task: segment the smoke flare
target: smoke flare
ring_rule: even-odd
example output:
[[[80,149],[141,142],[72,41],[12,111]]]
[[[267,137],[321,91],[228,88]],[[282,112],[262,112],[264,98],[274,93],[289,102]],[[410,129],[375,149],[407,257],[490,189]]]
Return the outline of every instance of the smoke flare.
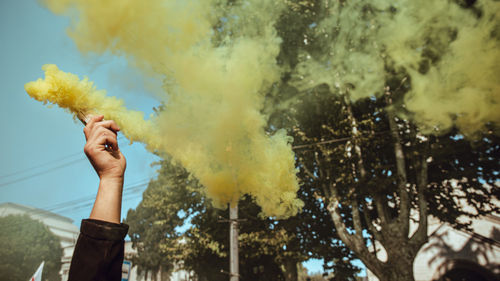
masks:
[[[165,92],[158,99],[166,107],[158,115],[145,121],[141,113],[125,110],[122,102],[94,89],[91,83],[60,71],[54,66],[45,66],[46,79],[25,85],[27,90],[36,99],[55,103],[70,110],[95,110],[109,118],[117,120],[128,138],[146,143],[149,150],[169,154],[199,179],[217,206],[236,201],[243,194],[252,194],[266,214],[284,217],[294,214],[303,204],[295,197],[298,187],[289,137],[281,130],[271,136],[265,132],[266,118],[262,113],[265,92],[278,80],[283,71],[276,63],[280,42],[274,26],[289,1],[250,0],[242,1],[206,0],[151,0],[146,4],[131,0],[42,0],[53,13],[69,16],[73,24],[68,33],[83,54],[103,54],[108,52],[125,58],[145,75],[163,79]],[[381,94],[388,79],[388,68],[406,73],[410,85],[403,101],[410,116],[424,132],[445,132],[455,125],[465,136],[473,135],[489,123],[498,126],[500,119],[500,63],[500,24],[498,18],[500,2],[492,0],[480,0],[469,3],[457,0],[390,1],[386,0],[299,1],[297,5],[324,5],[328,14],[310,26],[314,31],[315,48],[301,48],[297,64],[288,83],[302,91],[321,84],[328,84],[333,91],[343,93],[348,89],[353,100]]]
[[[48,64],[41,67],[45,72],[45,80],[40,79],[26,84],[25,89],[28,94],[35,99],[44,103],[52,103],[73,113],[77,116],[80,112],[87,113],[100,113],[105,114],[107,119],[112,119],[119,123],[122,128],[122,133],[131,141],[139,141],[147,144],[149,150],[153,151],[159,148],[160,139],[155,125],[153,120],[145,121],[142,112],[127,110],[124,105],[123,101],[114,97],[107,97],[105,91],[96,89],[92,82],[85,78],[81,81],[76,75],[59,70],[57,66],[52,64]],[[134,124],[130,126],[126,124]]]
[[[139,1],[51,0],[43,2],[54,12],[75,17],[73,28],[68,32],[82,53],[103,53],[108,51],[126,57],[132,65],[147,75],[159,75],[165,79],[165,92],[161,99],[165,107],[156,117],[145,121],[141,113],[124,109],[122,101],[112,97],[106,97],[103,91],[97,91],[87,79],[80,80],[74,75],[62,72],[53,65],[45,65],[46,79],[26,84],[27,93],[38,100],[54,103],[73,112],[93,110],[118,123],[126,136],[132,140],[146,143],[149,150],[168,154],[185,167],[206,187],[206,192],[216,206],[224,207],[246,193],[253,196],[265,215],[280,217],[294,215],[304,204],[296,198],[298,186],[290,137],[283,130],[270,135],[265,131],[266,117],[262,113],[265,92],[279,77],[280,71],[276,64],[280,41],[273,26],[282,6],[280,2],[257,0],[226,6],[216,1],[199,0],[165,1],[148,1],[147,5]],[[222,18],[232,24],[221,28],[232,33],[232,41],[216,37],[212,30],[214,23]]]

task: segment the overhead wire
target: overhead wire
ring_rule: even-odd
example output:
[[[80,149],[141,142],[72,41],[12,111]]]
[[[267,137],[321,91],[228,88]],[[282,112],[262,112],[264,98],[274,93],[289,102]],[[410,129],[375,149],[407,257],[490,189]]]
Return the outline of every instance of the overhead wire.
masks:
[[[56,166],[47,168],[22,177],[11,180],[6,182],[0,183],[0,187],[12,184],[23,181],[45,174],[68,166],[73,165],[81,161],[87,159],[83,156],[63,163]],[[21,169],[12,173],[0,176],[0,179],[8,178],[17,175],[25,173],[33,172],[33,171],[54,163],[79,155],[84,154],[81,152],[80,152],[69,155],[34,166],[30,168]],[[118,138],[119,141],[125,139],[121,134]]]
[[[80,158],[65,162],[65,163],[39,171],[29,175],[12,180],[6,182],[0,183],[0,187],[6,186],[12,184],[27,180],[68,166],[76,164],[80,161],[85,160],[85,157],[80,157]],[[2,179],[32,171],[53,163],[57,163],[57,162],[82,154],[79,152],[66,156],[41,164],[32,167],[19,170],[5,175],[1,175],[0,179]],[[351,137],[343,137],[345,138],[334,139],[322,141],[314,143],[297,145],[292,147],[293,150],[301,149],[309,147],[340,142],[346,141],[353,138]],[[118,138],[119,141],[124,139],[124,135],[120,135]],[[377,132],[374,134],[379,134],[384,132]]]
[[[305,148],[309,147],[322,145],[327,144],[342,142],[352,139],[356,138],[352,136],[349,137],[345,137],[336,139],[332,139],[318,142],[312,143],[304,144],[293,146],[292,145],[292,150]],[[389,132],[387,131],[379,131],[381,132],[376,132],[372,133],[369,135],[360,135],[360,137],[367,137],[382,134]]]
[[[21,169],[11,173],[10,174],[0,175],[0,179],[7,178],[16,175],[24,173],[29,170],[33,170],[46,166],[50,164],[55,163],[77,156],[81,156],[82,154],[83,153],[79,152],[77,153],[76,153],[69,155],[53,160],[34,166],[27,168]]]
[[[57,166],[46,169],[27,176],[26,176],[6,182],[0,183],[0,187],[23,181],[54,171],[77,163],[84,159],[85,158],[80,158],[78,159],[66,162]]]
[[[96,194],[64,202],[58,203],[54,205],[34,210],[32,214],[41,213],[48,213],[59,212],[69,213],[91,206],[95,200]],[[85,157],[81,157],[81,158],[69,161],[59,165],[38,172],[30,175],[7,182],[0,183],[0,187],[26,180],[55,170],[69,166],[85,159]],[[126,201],[135,198],[130,196],[140,192],[142,187],[147,186],[151,178],[142,180],[146,181],[125,186],[122,195],[122,201]],[[346,141],[353,138],[351,136],[342,138],[327,140],[313,143],[298,145],[292,147],[293,150],[309,147]],[[76,156],[76,153],[60,158],[59,158],[31,168],[28,170],[39,168],[49,164],[54,163]],[[23,169],[7,175],[0,176],[0,179],[23,173],[29,169]],[[118,140],[123,139],[123,136],[119,136]],[[383,132],[377,132],[375,134],[385,133]],[[77,153],[81,155],[81,152]]]
[[[93,205],[96,195],[95,193],[94,195],[83,198],[83,200],[80,199],[80,202],[73,204],[69,203],[63,206],[59,206],[55,208],[49,208],[43,209],[50,212],[66,213],[70,213],[76,210],[82,209]],[[122,202],[127,200],[126,196],[135,195],[132,197],[130,199],[134,198],[136,194],[142,191],[142,189],[148,185],[149,181],[124,188],[122,196]]]
[[[49,211],[62,210],[68,207],[73,207],[78,204],[80,204],[84,202],[93,202],[98,194],[93,194],[88,196],[87,196],[76,199],[69,201],[63,202],[53,205],[41,208],[41,209]],[[122,195],[128,194],[131,191],[133,191],[148,184],[149,182],[152,178],[147,178],[140,180],[130,184],[124,186],[123,188]]]
[[[59,203],[49,206],[42,208],[32,208],[34,209],[23,213],[29,216],[35,215],[52,214],[61,215],[61,213],[67,214],[68,213],[72,213],[92,206],[95,200],[96,194],[91,195],[83,197],[69,201]],[[123,197],[128,196],[121,201],[127,201],[135,198],[135,196],[129,196],[134,195],[142,191],[145,186],[146,188],[152,178],[146,178],[129,185],[124,186],[123,191]]]

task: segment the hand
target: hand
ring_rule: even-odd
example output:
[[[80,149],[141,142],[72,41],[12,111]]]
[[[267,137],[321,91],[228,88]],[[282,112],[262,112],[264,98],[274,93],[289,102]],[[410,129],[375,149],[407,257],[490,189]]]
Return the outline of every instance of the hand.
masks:
[[[120,129],[114,121],[110,120],[103,120],[103,115],[99,115],[91,118],[91,119],[84,128],[84,132],[87,142],[84,148],[84,151],[101,180],[120,180],[123,184],[123,178],[126,167],[126,159],[120,151],[118,146],[117,137],[117,133]]]

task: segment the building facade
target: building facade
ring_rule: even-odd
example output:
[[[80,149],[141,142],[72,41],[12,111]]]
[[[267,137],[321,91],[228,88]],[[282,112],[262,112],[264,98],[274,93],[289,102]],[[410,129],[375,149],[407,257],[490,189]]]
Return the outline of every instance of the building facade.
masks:
[[[443,223],[433,217],[429,217],[429,226],[428,230],[429,240],[420,250],[415,259],[413,267],[415,280],[420,281],[496,281],[500,280],[500,217],[495,215],[489,215],[476,219],[472,220],[471,231],[459,230],[452,227],[448,223]],[[379,279],[367,269],[367,276],[369,281],[375,281]],[[383,261],[387,258],[381,246],[382,251],[377,252],[378,258]]]
[[[39,221],[46,225],[50,231],[60,238],[61,246],[63,249],[62,264],[60,272],[62,281],[68,280],[68,276],[71,260],[76,242],[79,235],[79,228],[73,224],[73,220],[69,218],[44,210],[19,204],[11,203],[2,203],[0,206],[0,217],[11,215],[27,215],[34,219]],[[136,254],[136,250],[132,248],[132,242],[126,240],[125,245],[125,259],[122,274],[122,281],[186,281],[195,280],[191,273],[179,269],[169,274],[159,273],[155,276],[149,275],[138,275],[137,268],[131,263],[132,257]]]
[[[32,219],[40,221],[48,227],[50,231],[60,238],[61,246],[63,249],[62,264],[60,272],[63,280],[67,280],[68,276],[69,268],[75,244],[79,234],[79,230],[77,226],[73,224],[73,220],[69,218],[48,211],[28,206],[12,203],[4,203],[0,205],[0,217],[11,215],[29,215]]]

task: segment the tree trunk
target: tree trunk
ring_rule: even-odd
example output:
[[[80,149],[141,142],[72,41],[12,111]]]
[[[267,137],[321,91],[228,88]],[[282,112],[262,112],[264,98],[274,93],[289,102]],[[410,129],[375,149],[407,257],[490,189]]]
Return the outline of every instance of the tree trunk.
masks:
[[[401,238],[394,237],[394,239],[386,243],[385,248],[387,256],[387,260],[388,261],[374,264],[376,268],[371,269],[371,264],[366,266],[378,277],[380,281],[414,281],[413,265],[416,255],[416,253],[408,243],[403,242]]]
[[[293,259],[286,259],[284,262],[285,271],[284,273],[285,281],[298,281],[297,263],[298,262]]]
[[[412,262],[399,261],[396,263],[390,264],[388,263],[385,270],[380,273],[377,277],[378,277],[380,281],[414,281],[413,264]]]

